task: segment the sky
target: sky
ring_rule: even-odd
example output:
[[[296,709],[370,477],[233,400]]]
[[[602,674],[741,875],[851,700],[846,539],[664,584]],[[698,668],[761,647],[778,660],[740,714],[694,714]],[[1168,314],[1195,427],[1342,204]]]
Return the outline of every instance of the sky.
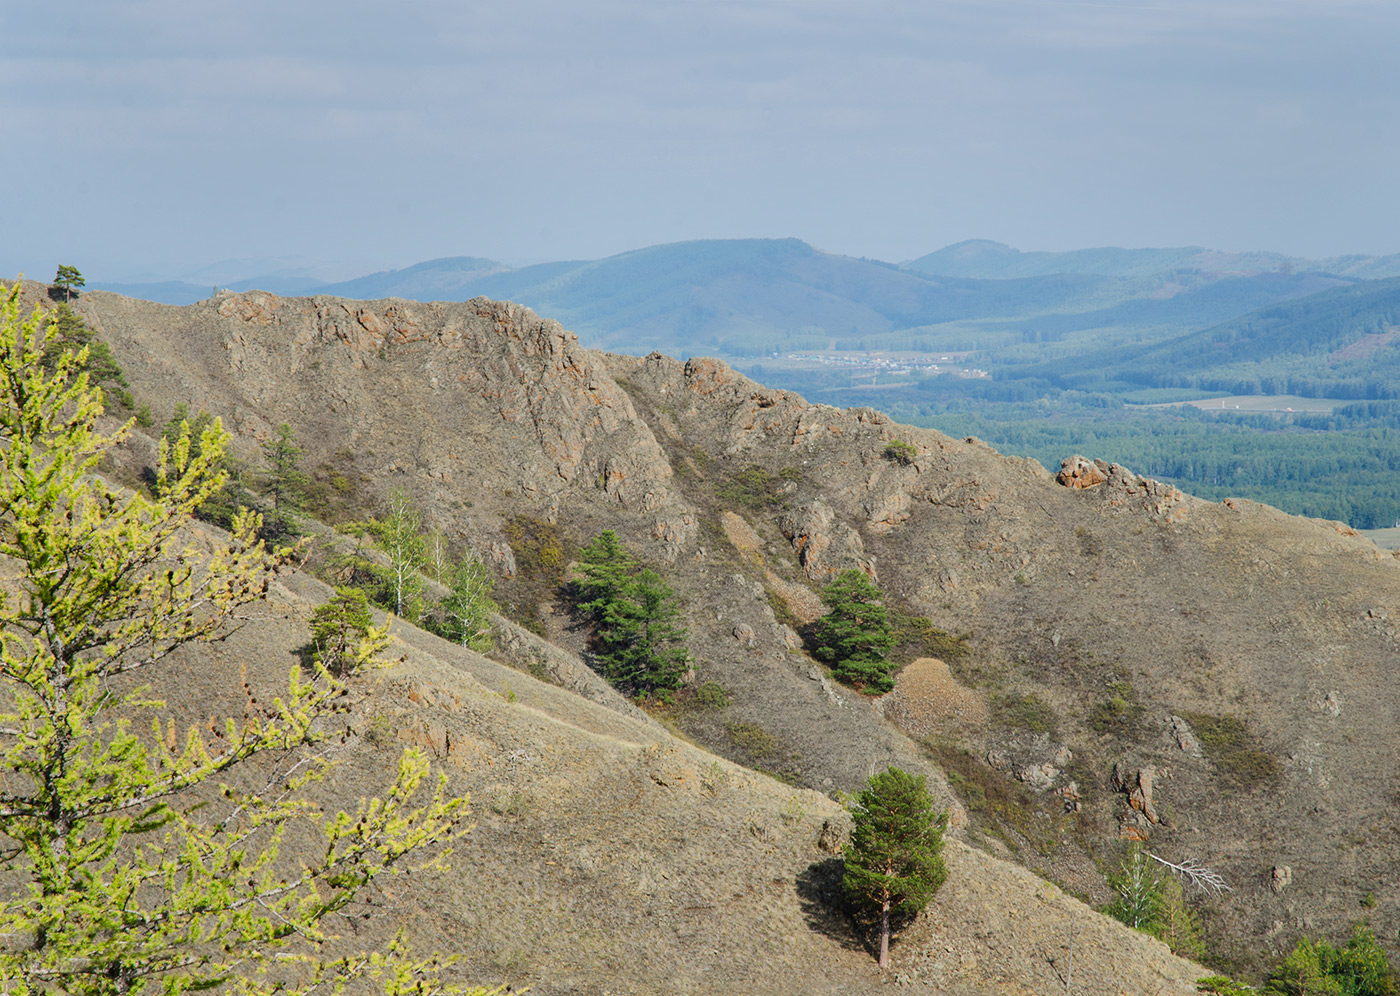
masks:
[[[440,2],[336,0],[5,0],[0,5],[0,94],[7,152],[1,161],[0,275],[48,279],[59,263],[77,265],[91,281],[230,280],[282,267],[337,279],[443,256],[476,255],[512,263],[601,257],[647,245],[701,238],[797,237],[827,251],[899,262],[967,238],[990,238],[1024,249],[1196,245],[1231,250],[1266,249],[1309,257],[1400,252],[1400,90],[1393,53],[1400,51],[1400,4],[1392,0],[742,0],[444,0]]]

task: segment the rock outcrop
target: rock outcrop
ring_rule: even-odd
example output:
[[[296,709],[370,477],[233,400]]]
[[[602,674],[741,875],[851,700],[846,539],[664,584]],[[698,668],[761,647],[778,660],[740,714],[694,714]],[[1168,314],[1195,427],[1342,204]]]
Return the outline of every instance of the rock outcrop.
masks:
[[[1109,466],[1103,461],[1091,461],[1078,455],[1064,459],[1056,479],[1063,486],[1078,489],[1084,489],[1107,483]]]

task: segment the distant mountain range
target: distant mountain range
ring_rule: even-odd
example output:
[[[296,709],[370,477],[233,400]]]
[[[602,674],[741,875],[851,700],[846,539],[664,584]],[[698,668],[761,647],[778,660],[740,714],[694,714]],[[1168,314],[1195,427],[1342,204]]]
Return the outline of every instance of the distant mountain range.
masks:
[[[262,289],[284,296],[323,294],[359,299],[464,300],[479,296],[515,301],[562,322],[590,346],[638,355],[655,349],[678,357],[706,353],[735,359],[826,349],[976,350],[985,364],[1039,362],[1042,343],[1069,343],[1055,352],[1060,359],[1127,343],[1145,346],[1200,332],[1272,305],[1367,281],[1400,276],[1400,256],[1347,256],[1313,261],[1272,253],[1230,253],[1194,247],[1155,249],[1098,248],[1063,252],[1023,252],[996,242],[973,239],[902,264],[830,254],[793,238],[682,242],[639,249],[598,260],[552,262],[518,267],[479,257],[449,257],[333,283],[311,278],[305,269],[273,272],[224,284],[230,290]],[[167,283],[92,286],[170,304],[188,303],[211,296],[211,285]]]
[[[965,240],[903,264],[905,268],[923,273],[986,279],[1003,279],[1062,273],[1082,273],[1127,277],[1159,276],[1174,273],[1206,273],[1249,275],[1270,271],[1309,271],[1356,279],[1379,279],[1400,275],[1400,255],[1380,256],[1350,255],[1314,260],[1269,252],[1234,253],[1195,247],[1156,249],[1127,249],[1108,247],[1058,252],[1023,252],[1001,243],[985,240]]]

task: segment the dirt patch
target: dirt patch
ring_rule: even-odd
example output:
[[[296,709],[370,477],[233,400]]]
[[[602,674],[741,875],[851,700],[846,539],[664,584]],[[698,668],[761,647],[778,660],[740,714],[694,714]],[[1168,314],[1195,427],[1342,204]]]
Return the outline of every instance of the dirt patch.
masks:
[[[818,595],[802,585],[787,581],[771,570],[767,570],[765,574],[768,585],[777,593],[793,615],[804,625],[812,623],[825,614],[826,608]]]
[[[883,699],[885,715],[916,739],[922,740],[934,734],[943,735],[969,732],[984,726],[988,716],[987,704],[981,694],[958,683],[944,661],[934,658],[920,658],[907,665],[898,676],[895,690]]]
[[[1330,363],[1347,360],[1365,359],[1382,349],[1400,340],[1400,329],[1393,326],[1382,333],[1367,334],[1345,347],[1330,353],[1327,358]]]
[[[754,529],[739,515],[730,511],[722,511],[720,515],[720,524],[727,539],[746,561],[759,565],[763,564],[762,541]]]

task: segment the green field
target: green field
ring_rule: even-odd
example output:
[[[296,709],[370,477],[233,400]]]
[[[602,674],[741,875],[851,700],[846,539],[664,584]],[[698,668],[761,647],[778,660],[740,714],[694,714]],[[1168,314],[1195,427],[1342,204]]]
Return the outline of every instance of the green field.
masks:
[[[1175,402],[1156,403],[1144,407],[1165,408],[1180,405],[1189,405],[1206,412],[1223,411],[1235,411],[1249,413],[1287,414],[1330,414],[1338,407],[1350,403],[1344,400],[1321,398],[1309,398],[1296,395],[1233,395],[1224,397]]]

